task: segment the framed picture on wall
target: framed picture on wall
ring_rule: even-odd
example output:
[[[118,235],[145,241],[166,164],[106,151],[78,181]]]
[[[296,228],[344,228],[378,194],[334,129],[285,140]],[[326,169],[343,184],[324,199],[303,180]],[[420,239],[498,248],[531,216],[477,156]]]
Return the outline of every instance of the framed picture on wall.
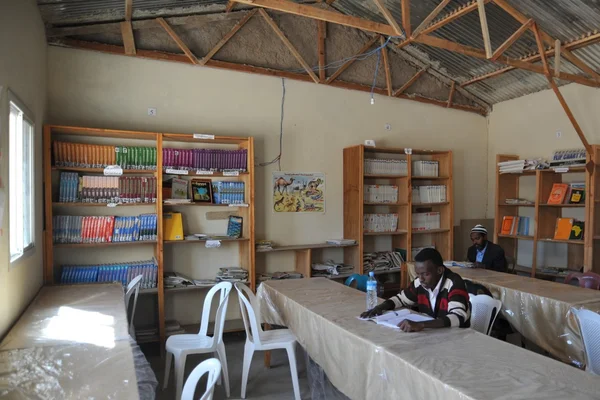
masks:
[[[195,179],[190,182],[191,188],[192,198],[193,202],[206,203],[213,203],[212,188],[212,181],[208,180]]]

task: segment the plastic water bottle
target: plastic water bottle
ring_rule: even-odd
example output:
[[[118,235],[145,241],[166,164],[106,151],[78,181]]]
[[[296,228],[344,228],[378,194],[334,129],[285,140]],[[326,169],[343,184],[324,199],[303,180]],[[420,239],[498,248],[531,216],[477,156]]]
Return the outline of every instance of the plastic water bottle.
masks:
[[[366,295],[367,293],[366,302],[366,307],[367,311],[377,306],[378,301],[377,300],[377,281],[374,276],[374,271],[370,271],[366,286]]]

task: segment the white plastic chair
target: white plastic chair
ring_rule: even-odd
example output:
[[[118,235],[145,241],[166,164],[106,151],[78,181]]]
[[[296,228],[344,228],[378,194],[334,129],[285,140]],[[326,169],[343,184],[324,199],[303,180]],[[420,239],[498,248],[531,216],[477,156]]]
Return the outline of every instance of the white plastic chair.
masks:
[[[572,309],[579,323],[583,343],[585,348],[586,364],[586,371],[596,375],[600,375],[600,315],[592,311],[584,309]]]
[[[170,336],[166,342],[166,362],[163,389],[167,388],[172,359],[175,358],[176,399],[180,399],[183,385],[186,357],[193,354],[215,353],[215,356],[219,358],[222,366],[223,376],[225,382],[226,396],[230,396],[229,380],[225,347],[222,340],[223,331],[228,301],[228,297],[232,287],[231,282],[221,282],[213,287],[207,294],[203,306],[200,329],[198,334],[182,334]],[[217,292],[220,292],[220,301],[215,317],[214,332],[212,337],[207,335],[211,306],[213,298]]]
[[[211,358],[204,361],[194,368],[194,369],[190,374],[183,388],[182,395],[182,400],[194,400],[194,396],[198,382],[204,374],[208,373],[208,377],[205,391],[200,400],[212,400],[214,391],[215,384],[220,377],[222,367],[220,361],[215,358]]]
[[[471,315],[471,328],[489,336],[496,318],[500,311],[502,306],[502,302],[487,295],[473,295],[469,295],[472,308]]]
[[[138,296],[142,278],[143,278],[143,275],[138,275],[129,282],[131,283],[128,284],[125,296],[125,302],[126,310],[128,310],[130,304],[131,296],[134,295],[134,300],[130,318],[129,321],[129,333],[132,338],[135,339],[134,317],[136,309]]]
[[[295,400],[301,399],[299,386],[295,352],[295,348],[297,340],[293,333],[288,329],[281,329],[269,331],[263,331],[260,324],[261,322],[257,315],[260,316],[258,305],[256,298],[250,289],[246,285],[236,282],[235,287],[237,291],[242,315],[247,337],[244,350],[243,371],[242,375],[241,394],[242,399],[246,399],[246,389],[250,367],[253,355],[255,351],[265,351],[277,349],[285,349],[288,355],[294,391]]]

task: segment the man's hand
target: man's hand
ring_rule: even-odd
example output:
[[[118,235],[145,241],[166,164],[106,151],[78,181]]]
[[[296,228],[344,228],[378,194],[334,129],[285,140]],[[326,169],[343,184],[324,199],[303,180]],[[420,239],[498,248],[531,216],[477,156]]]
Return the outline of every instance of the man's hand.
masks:
[[[383,314],[384,310],[385,312],[387,310],[383,307],[383,303],[379,305],[370,310],[363,312],[360,316],[360,318],[370,318]]]
[[[423,322],[415,322],[408,320],[403,320],[398,326],[402,331],[407,332],[417,332],[422,331],[425,327]]]

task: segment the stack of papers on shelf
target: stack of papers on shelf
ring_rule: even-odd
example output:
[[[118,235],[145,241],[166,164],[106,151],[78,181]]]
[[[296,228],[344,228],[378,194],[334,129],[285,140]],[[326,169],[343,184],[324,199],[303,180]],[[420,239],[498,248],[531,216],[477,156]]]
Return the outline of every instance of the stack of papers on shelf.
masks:
[[[166,334],[167,336],[177,334],[183,334],[186,332],[184,328],[180,325],[178,321],[174,320],[169,320],[165,322],[165,328]]]
[[[176,272],[164,272],[163,276],[164,278],[164,287],[167,288],[191,286],[195,285],[194,284],[194,280],[180,273]]]
[[[404,260],[400,252],[372,252],[374,253],[364,252],[363,257],[364,272],[367,273],[371,271],[377,271],[400,270],[402,264]]]
[[[189,204],[193,201],[190,199],[176,199],[170,198],[168,199],[164,199],[164,204]]]
[[[381,325],[392,328],[398,329],[398,325],[404,320],[408,320],[416,322],[422,322],[432,320],[434,319],[425,315],[412,313],[407,309],[402,309],[400,310],[392,311],[388,312],[376,317],[371,318],[363,319],[362,320],[372,321],[379,325]]]
[[[311,267],[313,272],[313,276],[328,276],[326,277],[336,276],[342,274],[350,274],[354,272],[354,268],[352,265],[348,265],[341,263],[336,263],[331,260],[329,260],[323,263],[313,263]]]
[[[540,163],[539,158],[534,160],[523,160],[507,161],[498,163],[499,170],[500,174],[511,173],[521,173],[527,170],[535,170]]]
[[[327,240],[326,243],[329,244],[341,246],[345,246],[357,244],[355,240],[345,239],[329,239],[331,240]]]
[[[449,261],[445,261],[444,264],[444,266],[449,267],[454,267],[473,268],[474,266],[474,264],[470,262],[463,262]]]
[[[505,204],[534,204],[534,202],[529,200],[518,198],[507,198],[509,199],[505,199]]]
[[[269,251],[273,250],[273,243],[272,241],[264,240],[260,240],[256,242],[256,250],[263,251]]]
[[[154,326],[149,326],[151,327],[147,327],[136,329],[135,333],[136,335],[136,339],[139,340],[147,339],[158,336],[158,327]]]
[[[248,278],[248,271],[242,268],[238,267],[223,267],[225,268],[220,268],[215,281],[220,282],[224,281],[231,282],[247,282]]]
[[[264,273],[257,274],[257,281],[260,282],[271,280],[294,279],[300,279],[304,277],[303,274],[293,271],[288,271],[286,272]]]

